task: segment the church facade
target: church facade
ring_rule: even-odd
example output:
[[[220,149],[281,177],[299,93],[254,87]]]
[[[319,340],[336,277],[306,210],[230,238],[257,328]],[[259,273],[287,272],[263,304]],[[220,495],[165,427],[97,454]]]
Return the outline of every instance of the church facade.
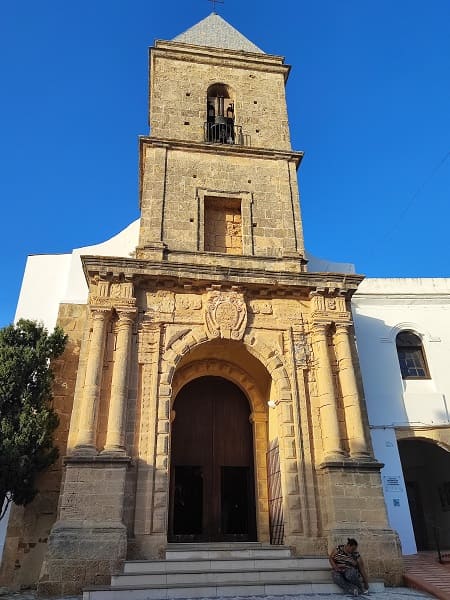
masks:
[[[61,418],[57,439],[63,459],[43,480],[41,494],[28,508],[13,508],[5,546],[1,580],[20,585],[33,578],[43,593],[75,593],[84,585],[105,583],[126,558],[163,558],[169,543],[261,542],[292,547],[295,554],[325,556],[329,549],[349,536],[360,539],[371,576],[393,584],[401,581],[401,554],[398,536],[389,526],[380,473],[382,465],[374,456],[354,339],[351,299],[363,277],[354,274],[309,271],[305,255],[297,180],[302,153],[291,149],[284,88],[290,69],[282,57],[265,54],[215,14],[172,41],[157,41],[150,53],[150,136],[140,137],[140,221],[133,226],[138,239],[132,253],[95,252],[56,266],[53,273],[66,273],[72,291],[59,294],[57,321],[70,336],[69,348],[56,365],[55,404]],[[86,286],[85,299],[73,291]]]

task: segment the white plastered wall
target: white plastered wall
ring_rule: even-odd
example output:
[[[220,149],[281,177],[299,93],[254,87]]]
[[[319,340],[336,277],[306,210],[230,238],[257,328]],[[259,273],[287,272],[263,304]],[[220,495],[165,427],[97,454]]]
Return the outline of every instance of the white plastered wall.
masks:
[[[34,320],[42,322],[49,331],[53,330],[56,323],[60,304],[65,303],[83,304],[87,302],[88,296],[88,288],[83,271],[80,257],[84,255],[128,257],[133,254],[138,243],[139,223],[139,218],[118,234],[105,242],[95,245],[78,248],[67,254],[43,255],[30,255],[27,260],[14,321],[16,322],[21,318]],[[0,522],[0,560],[2,555],[9,515],[9,508],[8,513]]]
[[[87,302],[88,294],[88,289],[83,271],[80,257],[84,255],[128,257],[133,254],[138,243],[139,223],[139,218],[118,234],[105,242],[76,249],[69,254],[49,255],[32,255],[28,257],[16,312],[15,321],[21,318],[31,319],[41,321],[51,331],[55,326],[60,303],[69,303],[82,304]]]
[[[450,373],[449,365],[450,353],[450,279],[367,279],[362,282],[352,301],[355,324],[356,337],[373,444],[376,458],[385,464],[382,472],[384,493],[391,526],[399,532],[404,555],[414,553],[416,549],[395,432],[396,428],[412,425],[416,427],[449,425]],[[432,379],[422,380],[403,380],[400,372],[395,341],[398,332],[406,329],[414,331],[421,337]]]

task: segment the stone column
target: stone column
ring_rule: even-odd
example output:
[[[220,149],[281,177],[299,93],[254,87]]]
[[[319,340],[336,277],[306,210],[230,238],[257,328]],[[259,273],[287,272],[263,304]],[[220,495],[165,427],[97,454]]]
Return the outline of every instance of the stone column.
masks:
[[[91,308],[92,333],[89,350],[84,383],[80,414],[80,420],[75,449],[75,453],[90,454],[96,454],[96,430],[97,414],[101,382],[105,339],[106,326],[110,312],[110,308],[97,308]]]
[[[366,435],[364,427],[359,394],[352,357],[350,338],[350,323],[336,323],[335,344],[335,350],[338,363],[340,385],[341,385],[350,452],[351,457],[357,459],[366,458],[370,458],[370,454],[368,450]]]
[[[132,334],[132,327],[136,312],[135,310],[125,309],[116,309],[119,318],[116,327],[117,334],[115,356],[112,378],[106,442],[103,453],[125,454],[125,448],[124,439],[125,435],[124,428],[124,417],[128,388],[127,384],[129,356]]]
[[[327,338],[327,333],[328,323],[317,322],[313,324],[312,332],[312,336],[314,347],[315,358],[318,363],[317,374],[317,383],[319,400],[320,420],[320,424],[322,435],[324,458],[325,461],[330,461],[341,460],[344,456],[344,451],[342,447],[337,410],[337,406],[333,379],[333,375],[329,358]]]

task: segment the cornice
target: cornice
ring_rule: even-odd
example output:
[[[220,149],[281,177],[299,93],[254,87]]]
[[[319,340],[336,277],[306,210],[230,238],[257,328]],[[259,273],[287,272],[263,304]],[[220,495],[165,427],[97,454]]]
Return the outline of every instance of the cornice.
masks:
[[[280,292],[300,293],[304,294],[314,290],[320,290],[320,293],[344,293],[348,297],[352,296],[364,276],[335,273],[295,273],[255,268],[246,269],[235,267],[203,264],[168,262],[116,257],[87,256],[81,256],[84,273],[87,281],[100,274],[110,275],[114,277],[124,276],[140,280],[150,279],[157,280],[165,280],[171,285],[202,287],[213,285],[236,286],[243,286],[273,293],[274,289]]]
[[[150,61],[155,57],[160,56],[164,58],[172,58],[192,62],[227,65],[240,68],[262,70],[272,72],[282,73],[286,82],[292,67],[284,63],[284,57],[280,56],[236,50],[216,48],[207,46],[200,46],[172,41],[168,41],[156,40],[154,46],[149,48]]]
[[[287,151],[274,149],[270,149],[234,144],[220,144],[201,142],[188,141],[168,138],[158,138],[150,136],[140,136],[139,141],[140,147],[147,146],[181,150],[185,150],[191,152],[198,152],[217,155],[235,155],[243,157],[260,158],[276,160],[286,160],[295,162],[297,169],[304,155],[304,151]]]

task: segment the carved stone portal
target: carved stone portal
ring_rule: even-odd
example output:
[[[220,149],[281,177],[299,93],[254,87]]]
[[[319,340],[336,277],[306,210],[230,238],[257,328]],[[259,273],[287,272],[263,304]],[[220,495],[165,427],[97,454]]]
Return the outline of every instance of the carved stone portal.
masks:
[[[242,293],[234,292],[227,292],[213,291],[208,293],[205,308],[205,325],[206,331],[209,337],[214,338],[220,337],[226,339],[238,340],[242,339],[247,323],[247,307]]]

